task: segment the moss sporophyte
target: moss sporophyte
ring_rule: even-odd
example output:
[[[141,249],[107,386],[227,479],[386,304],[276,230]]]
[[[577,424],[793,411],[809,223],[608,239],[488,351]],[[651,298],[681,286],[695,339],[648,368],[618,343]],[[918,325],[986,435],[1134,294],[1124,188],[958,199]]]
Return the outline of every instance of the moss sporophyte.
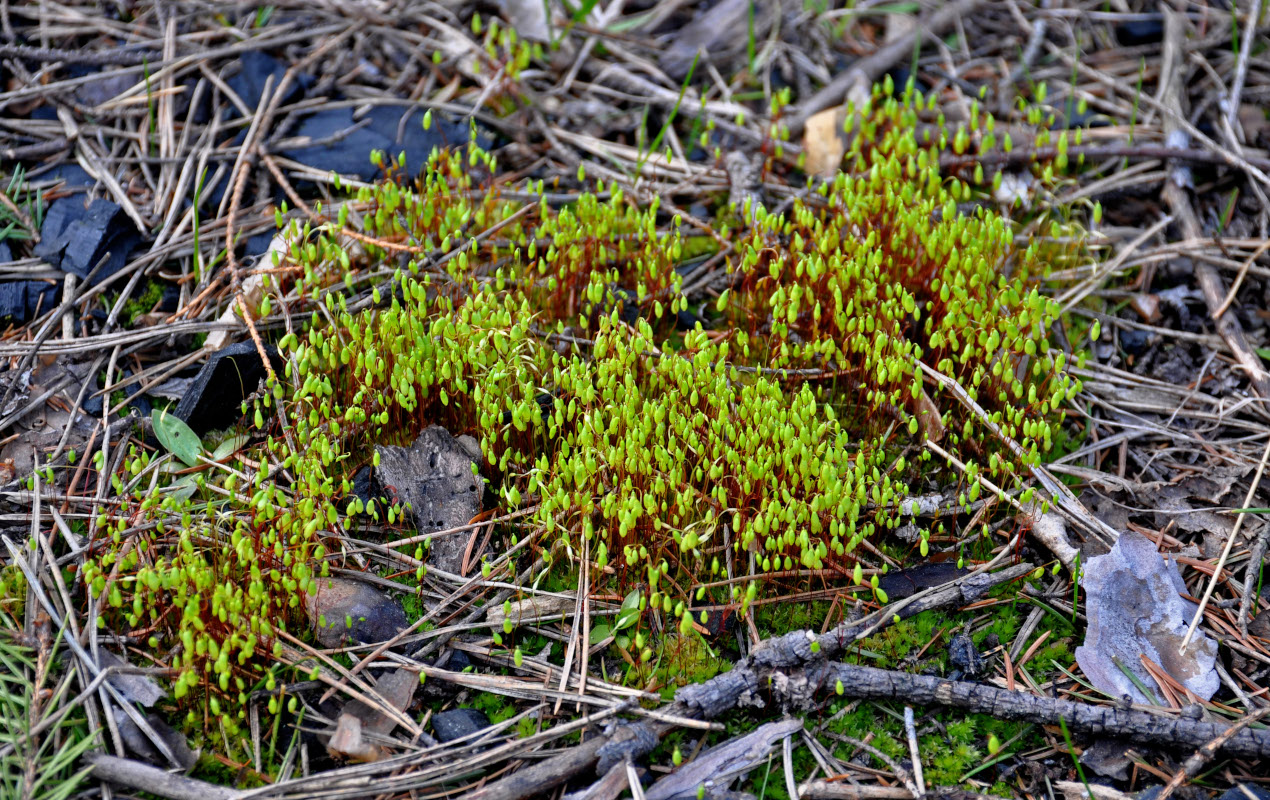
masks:
[[[401,525],[403,508],[354,500],[352,474],[372,461],[375,444],[407,444],[430,423],[479,439],[485,476],[507,510],[530,508],[525,526],[506,532],[506,548],[533,539],[514,558],[543,557],[551,574],[567,578],[589,554],[592,590],[639,600],[624,635],[637,660],[649,661],[674,634],[693,636],[706,606],[747,614],[769,575],[826,570],[860,582],[856,547],[916,518],[910,499],[930,486],[960,486],[962,507],[978,500],[987,480],[1010,491],[1052,445],[1061,407],[1080,387],[1046,337],[1058,307],[1037,289],[1048,268],[1037,243],[1018,244],[1012,221],[984,205],[966,206],[979,189],[939,172],[937,152],[915,136],[925,100],[911,91],[850,112],[849,171],[796,197],[783,215],[750,204],[720,213],[747,224],[693,236],[655,202],[639,208],[616,186],[599,186],[562,208],[501,199],[493,157],[479,150],[435,153],[420,178],[359,188],[329,224],[287,222],[289,252],[275,258],[280,287],[270,306],[309,323],[277,338],[287,366],[246,416],[252,437],[233,458],[198,465],[192,492],[171,489],[183,466],[138,449],[116,477],[123,503],[98,519],[88,577],[110,627],[152,635],[178,674],[174,692],[192,715],[221,715],[232,730],[253,688],[274,688],[276,672],[262,669],[281,648],[281,633],[302,629],[303,597],[333,565],[346,565],[340,537],[372,522]],[[709,325],[681,332],[684,252],[700,252],[703,238],[726,251],[730,285],[703,312]],[[1017,458],[925,370],[952,378],[1026,454]],[[967,467],[955,473],[920,445],[935,434]],[[524,565],[503,558],[484,568],[505,580]],[[400,554],[422,577],[426,552]],[[925,554],[932,530],[922,529],[917,546]]]

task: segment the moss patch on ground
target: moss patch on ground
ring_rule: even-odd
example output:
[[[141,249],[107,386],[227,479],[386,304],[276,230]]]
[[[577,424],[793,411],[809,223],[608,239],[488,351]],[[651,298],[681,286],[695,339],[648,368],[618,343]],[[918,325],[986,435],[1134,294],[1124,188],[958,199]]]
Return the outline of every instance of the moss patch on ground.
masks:
[[[302,599],[332,567],[348,565],[340,544],[368,527],[402,529],[406,510],[354,497],[353,474],[376,461],[375,444],[408,442],[429,423],[477,437],[484,457],[480,470],[506,511],[524,511],[522,527],[502,529],[484,576],[505,581],[539,558],[547,567],[533,579],[573,588],[585,563],[592,592],[637,599],[638,611],[623,634],[631,679],[665,689],[728,664],[703,639],[711,608],[746,616],[762,598],[814,581],[853,585],[866,606],[885,604],[879,555],[927,556],[980,499],[1032,498],[1018,478],[1056,446],[1062,407],[1080,387],[1066,368],[1080,359],[1052,346],[1048,334],[1059,308],[1037,289],[1051,267],[1077,250],[1016,241],[1014,222],[978,199],[985,187],[941,176],[933,149],[914,134],[930,104],[911,89],[897,101],[878,91],[870,105],[850,112],[852,170],[797,195],[780,215],[746,202],[733,226],[690,232],[678,215],[631,202],[617,187],[599,185],[564,207],[504,200],[489,179],[498,165],[481,150],[435,154],[420,178],[361,188],[322,224],[287,222],[288,251],[275,259],[260,312],[284,309],[288,329],[276,339],[287,366],[248,407],[241,446],[222,459],[187,464],[134,445],[112,480],[122,504],[93,521],[87,578],[112,630],[144,630],[178,673],[173,694],[191,725],[223,724],[231,736],[241,727],[248,693],[277,682],[261,668],[283,654],[283,633],[304,635]],[[683,295],[685,254],[726,250],[728,284],[696,318]],[[934,521],[916,515],[916,494],[957,486],[956,504]],[[820,612],[768,608],[774,628],[802,627]],[[420,581],[428,569],[426,545],[395,555]],[[943,386],[940,377],[955,380],[984,411],[982,418]],[[914,544],[897,547],[888,533],[914,522]],[[524,637],[508,629],[492,637],[511,653]],[[901,657],[902,645],[879,640],[882,660]],[[1080,228],[1054,223],[1054,234],[1079,242]],[[931,455],[936,439],[957,461]],[[959,557],[981,555],[972,539]]]

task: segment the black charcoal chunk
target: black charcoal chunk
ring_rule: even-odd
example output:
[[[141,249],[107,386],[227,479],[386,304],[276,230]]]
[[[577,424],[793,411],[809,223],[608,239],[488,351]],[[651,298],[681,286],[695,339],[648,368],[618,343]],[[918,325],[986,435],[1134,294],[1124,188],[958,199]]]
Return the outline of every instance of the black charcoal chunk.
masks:
[[[889,600],[893,601],[906,598],[920,591],[950,582],[969,572],[969,568],[958,568],[954,562],[933,562],[919,565],[912,568],[889,572],[879,578],[879,586],[886,594]]]
[[[253,342],[247,341],[226,347],[213,354],[200,370],[192,384],[189,392],[177,405],[174,415],[186,422],[195,433],[201,436],[208,431],[226,428],[242,418],[241,405],[245,398],[257,390],[260,382],[268,374]],[[274,346],[266,344],[265,349],[275,371],[281,370],[285,364]]]
[[[225,82],[252,111],[258,108],[264,93],[266,83],[272,75],[272,89],[276,90],[280,85],[288,67],[285,62],[258,50],[249,50],[239,55],[240,71]],[[285,104],[291,101],[314,84],[314,77],[306,73],[299,73],[287,88],[281,102]]]
[[[459,708],[441,712],[433,716],[432,721],[434,736],[440,742],[444,743],[477,733],[491,726],[490,719],[480,710]]]
[[[469,141],[470,128],[466,124],[444,120],[435,114],[430,129],[425,131],[422,126],[425,110],[385,106],[379,106],[356,119],[351,108],[321,110],[302,120],[292,136],[308,138],[309,142],[286,149],[281,153],[286,157],[323,171],[332,171],[369,180],[377,176],[379,169],[370,160],[373,151],[383,151],[393,160],[405,151],[407,175],[421,170],[434,148],[463,145]],[[478,133],[478,144],[486,148],[492,140],[488,135]]]
[[[1162,41],[1164,32],[1163,16],[1153,16],[1152,18],[1131,20],[1123,22],[1114,26],[1114,34],[1117,41],[1120,45],[1128,47],[1150,44]]]
[[[131,251],[140,240],[139,232],[120,206],[108,200],[97,198],[86,204],[78,197],[66,197],[58,200],[50,206],[41,229],[41,240],[34,250],[35,255],[62,270],[86,279],[93,273],[93,284],[99,283],[124,267]],[[105,262],[93,272],[104,257]]]
[[[480,456],[479,446],[469,437],[454,438],[444,427],[434,425],[424,429],[411,447],[381,446],[375,448],[381,460],[374,476],[379,489],[399,503],[409,504],[415,526],[421,534],[465,526],[482,508],[482,479],[473,472],[473,465]],[[435,538],[431,541],[430,562],[440,569],[454,574],[460,571],[470,534],[464,532]]]

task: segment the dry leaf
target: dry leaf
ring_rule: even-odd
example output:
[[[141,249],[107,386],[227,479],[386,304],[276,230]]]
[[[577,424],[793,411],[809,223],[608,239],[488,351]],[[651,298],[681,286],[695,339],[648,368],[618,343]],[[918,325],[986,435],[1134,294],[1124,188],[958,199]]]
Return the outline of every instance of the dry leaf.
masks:
[[[330,756],[362,762],[378,761],[390,755],[386,749],[367,740],[365,734],[387,735],[397,724],[396,720],[376,708],[357,700],[350,700],[338,718],[336,729],[327,746]],[[375,683],[375,691],[377,695],[398,710],[403,710],[409,706],[420,681],[415,672],[403,669],[391,669],[379,676]]]
[[[917,26],[917,19],[914,14],[898,13],[892,13],[886,16],[886,24],[884,38],[884,43],[889,44],[902,38],[914,30]]]
[[[1159,297],[1153,294],[1143,293],[1135,293],[1131,299],[1131,307],[1144,321],[1154,324],[1161,318]]]
[[[1125,673],[1131,673],[1144,687],[1158,686],[1140,660],[1144,654],[1195,695],[1206,700],[1219,689],[1219,679],[1215,669],[1217,645],[1209,636],[1198,630],[1183,653],[1178,650],[1197,605],[1179,596],[1187,591],[1174,560],[1164,558],[1149,539],[1133,531],[1122,534],[1110,552],[1088,561],[1081,584],[1087,594],[1088,629],[1084,645],[1076,649],[1076,661],[1094,686],[1118,698],[1127,695],[1140,703],[1152,702]]]
[[[839,168],[846,150],[846,143],[843,131],[843,124],[845,120],[845,111],[841,106],[819,112],[807,120],[803,140],[803,146],[806,157],[805,165],[806,173],[828,178],[833,176]]]

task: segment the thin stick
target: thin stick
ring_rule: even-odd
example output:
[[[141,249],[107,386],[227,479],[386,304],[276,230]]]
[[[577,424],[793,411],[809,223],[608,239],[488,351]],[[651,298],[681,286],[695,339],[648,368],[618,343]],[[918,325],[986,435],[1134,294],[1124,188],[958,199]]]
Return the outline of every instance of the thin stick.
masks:
[[[926,791],[915,725],[915,716],[912,706],[906,705],[904,709],[904,722],[913,770],[913,779],[920,793],[924,795]]]
[[[786,784],[787,794],[791,798],[797,797],[797,781],[794,773],[793,754],[793,739],[792,735],[786,735],[782,741],[782,748],[783,770]],[[921,786],[919,778],[919,787]]]
[[[1234,77],[1227,102],[1226,117],[1228,122],[1233,126],[1236,122],[1243,89],[1247,74],[1251,47],[1256,36],[1256,29],[1261,13],[1262,0],[1252,0],[1248,15],[1237,63]],[[1168,795],[1168,788],[1161,796],[1160,800]],[[1238,7],[1232,5],[1232,17]]]
[[[625,770],[628,782],[628,787],[631,791],[633,800],[644,800],[645,796],[640,781],[639,776],[632,762],[628,759],[625,763]]]
[[[1270,248],[1270,240],[1267,240],[1249,257],[1243,263],[1224,300],[1220,306],[1211,313],[1211,318],[1215,321],[1223,316],[1233,302],[1242,283],[1256,259]]]

